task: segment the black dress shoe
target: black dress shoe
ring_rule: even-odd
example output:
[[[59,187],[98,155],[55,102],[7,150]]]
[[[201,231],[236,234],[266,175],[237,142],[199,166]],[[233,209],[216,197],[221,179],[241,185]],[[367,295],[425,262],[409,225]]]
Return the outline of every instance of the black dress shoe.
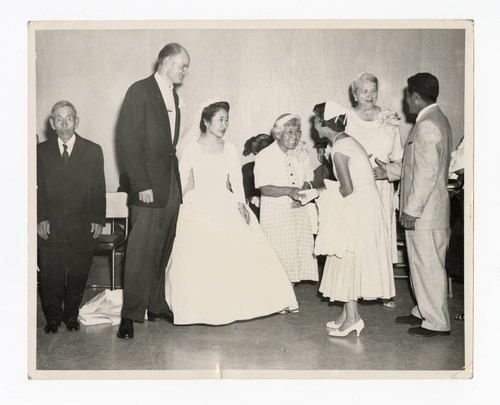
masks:
[[[415,336],[424,337],[442,336],[446,336],[450,335],[450,331],[439,331],[431,330],[424,328],[420,326],[421,327],[416,327],[408,329],[408,333]]]
[[[70,331],[76,331],[80,330],[80,325],[78,321],[74,319],[69,319],[69,320],[65,322],[67,330]]]
[[[172,312],[154,313],[148,310],[147,315],[148,321],[153,321],[153,322],[157,321],[164,320],[170,323],[173,323],[173,316]]]
[[[122,318],[120,324],[119,329],[117,335],[118,338],[124,339],[128,338],[132,338],[134,337],[134,333],[133,320],[128,318]]]
[[[397,317],[395,320],[396,323],[408,325],[412,326],[421,325],[422,321],[422,319],[410,314],[411,315]]]
[[[51,321],[45,326],[44,331],[47,334],[54,333],[54,334],[58,332],[58,330],[60,323],[55,321]]]

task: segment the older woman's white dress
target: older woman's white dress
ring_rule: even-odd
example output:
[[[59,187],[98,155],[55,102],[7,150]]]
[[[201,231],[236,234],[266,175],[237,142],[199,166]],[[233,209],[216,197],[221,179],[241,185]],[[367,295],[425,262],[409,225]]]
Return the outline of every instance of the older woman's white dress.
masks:
[[[313,252],[314,246],[314,241],[310,215],[306,206],[296,208],[292,208],[292,201],[288,196],[276,197],[261,196],[260,222],[264,231],[283,263],[292,282],[298,282],[304,280],[318,281],[317,261]],[[305,181],[312,181],[314,175],[309,163],[309,156],[304,149],[291,150],[286,153],[281,150],[276,141],[256,155],[254,174],[256,187],[259,188],[267,185],[297,187],[301,189]]]
[[[213,155],[204,153],[198,142],[193,142],[185,150],[180,163],[180,170],[183,187],[190,183],[195,187],[185,194],[180,210],[173,250],[166,271],[166,299],[174,315],[174,324],[192,324],[199,323],[216,325],[263,316],[286,310],[294,310],[298,307],[291,283],[283,266],[263,232],[251,210],[247,208],[251,216],[250,226],[245,222],[239,211],[238,202],[245,202],[242,182],[240,164],[235,147],[226,141],[223,154]]]
[[[324,296],[329,297],[331,301],[340,301],[345,302],[359,298],[370,299],[384,298],[389,299],[395,295],[389,236],[385,224],[384,213],[366,152],[360,144],[352,137],[347,137],[336,142],[332,147],[332,156],[338,152],[349,157],[348,165],[353,186],[353,193],[345,198],[341,196],[337,182],[327,182],[327,188],[320,196],[318,200],[320,226],[317,238],[316,253],[327,255],[324,271],[319,290]]]
[[[399,119],[394,112],[383,107],[376,120],[372,121],[365,121],[359,118],[354,110],[350,110],[348,114],[347,126],[345,131],[357,140],[364,148],[369,156],[371,153],[370,162],[372,167],[376,167],[375,158],[385,162],[389,162],[402,159],[404,151],[399,130]],[[384,179],[383,181],[376,181],[376,185],[379,193],[387,222],[386,224],[391,240],[391,247],[392,263],[398,262],[397,249],[396,219],[395,210],[398,204],[393,184]]]

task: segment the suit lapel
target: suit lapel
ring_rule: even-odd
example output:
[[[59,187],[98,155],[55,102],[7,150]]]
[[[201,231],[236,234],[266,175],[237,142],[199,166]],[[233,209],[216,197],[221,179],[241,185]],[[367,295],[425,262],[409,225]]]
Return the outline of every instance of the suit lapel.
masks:
[[[156,112],[161,118],[166,129],[167,133],[168,142],[172,144],[172,137],[171,132],[170,123],[166,106],[158,84],[153,74],[150,78],[152,104]]]
[[[175,131],[173,145],[176,146],[179,138],[180,120],[181,119],[179,105],[179,98],[174,88],[173,93],[175,106],[176,120]]]
[[[82,146],[81,137],[75,133],[75,142],[73,146],[73,149],[68,161],[67,165],[71,165],[70,164],[74,165],[76,161],[77,161],[82,153]]]
[[[408,136],[407,145],[407,146],[413,143],[415,134],[416,134],[419,123],[415,123],[410,132]]]
[[[59,147],[57,133],[54,138],[50,141],[52,144],[50,151],[51,158],[53,163],[51,164],[55,164],[60,168],[64,168],[65,166],[64,160],[61,154]]]

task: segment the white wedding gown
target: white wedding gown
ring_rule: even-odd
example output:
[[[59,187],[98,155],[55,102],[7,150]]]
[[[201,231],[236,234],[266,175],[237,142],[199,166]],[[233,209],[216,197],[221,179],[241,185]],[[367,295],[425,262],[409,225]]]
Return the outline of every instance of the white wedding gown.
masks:
[[[247,206],[251,219],[249,226],[239,212],[238,202],[245,202],[240,165],[236,149],[231,143],[225,142],[223,153],[216,155],[204,153],[197,140],[186,148],[180,163],[181,180],[184,189],[190,183],[194,187],[185,194],[180,210],[174,247],[166,271],[166,299],[174,315],[174,324],[226,324],[234,321],[255,318],[286,310],[296,310],[298,306],[290,280],[280,260],[262,231],[255,216]]]

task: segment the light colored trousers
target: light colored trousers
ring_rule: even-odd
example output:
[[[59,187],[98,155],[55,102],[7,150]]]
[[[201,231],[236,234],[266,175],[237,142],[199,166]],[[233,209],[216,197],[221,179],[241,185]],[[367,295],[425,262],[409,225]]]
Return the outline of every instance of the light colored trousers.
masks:
[[[410,313],[417,317],[423,319],[422,328],[438,331],[450,331],[450,324],[447,291],[447,275],[445,267],[445,261],[450,235],[450,228],[435,230],[422,230],[406,231],[407,250],[410,268],[410,279],[417,304]]]

